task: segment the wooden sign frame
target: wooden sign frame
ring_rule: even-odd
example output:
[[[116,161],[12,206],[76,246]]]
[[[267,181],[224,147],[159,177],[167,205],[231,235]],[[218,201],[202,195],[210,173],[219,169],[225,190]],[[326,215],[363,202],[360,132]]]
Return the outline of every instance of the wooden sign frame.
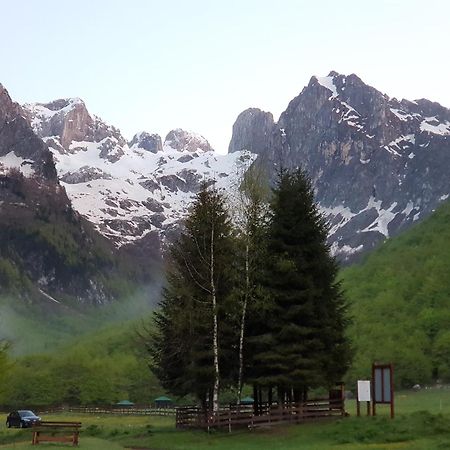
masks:
[[[372,364],[372,415],[376,416],[376,404],[390,404],[390,412],[391,418],[394,418],[394,395],[393,372],[393,364]]]

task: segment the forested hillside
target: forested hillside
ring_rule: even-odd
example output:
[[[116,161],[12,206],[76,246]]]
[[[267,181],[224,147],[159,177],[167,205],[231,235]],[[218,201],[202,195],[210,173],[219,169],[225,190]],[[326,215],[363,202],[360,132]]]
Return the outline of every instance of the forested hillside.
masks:
[[[343,286],[350,303],[353,322],[349,332],[355,353],[353,365],[347,376],[347,387],[352,390],[356,378],[369,378],[372,361],[392,361],[395,365],[395,378],[398,385],[409,387],[417,383],[431,383],[438,380],[450,381],[450,203],[446,203],[428,219],[396,238],[386,242],[360,264],[342,270]],[[126,397],[139,401],[149,401],[163,390],[148,368],[134,330],[141,324],[128,323],[120,325],[113,325],[51,353],[28,356],[17,359],[10,371],[2,393],[0,403],[27,401],[30,406],[62,401],[77,403],[108,403]],[[54,321],[45,338],[43,329],[39,329],[30,316],[22,324],[28,336],[23,343],[20,338],[12,343],[12,350],[34,339],[41,350],[47,338],[51,349],[55,339],[79,327],[80,320],[75,316]],[[94,325],[126,317],[134,309],[142,314],[147,310],[144,304],[137,300],[128,303],[129,311],[119,308],[112,314],[90,314],[97,319],[84,325],[92,329]],[[6,314],[3,307],[2,324],[14,324],[12,316]],[[63,382],[55,386],[50,382],[56,373]],[[41,385],[53,386],[42,392]]]
[[[125,399],[147,404],[162,392],[155,378],[149,370],[143,358],[139,357],[136,330],[140,323],[128,322],[112,326],[92,334],[88,334],[71,345],[63,346],[60,350],[49,353],[34,354],[16,359],[5,375],[5,380],[0,389],[0,405],[12,407],[35,407],[57,404],[110,404]]]
[[[445,203],[429,218],[398,237],[387,241],[371,254],[360,264],[347,268],[342,272],[343,284],[351,306],[353,321],[350,332],[355,352],[354,362],[348,378],[353,381],[358,378],[370,377],[370,364],[374,361],[392,361],[395,365],[397,383],[407,387],[419,383],[429,383],[436,380],[450,381],[450,203]]]

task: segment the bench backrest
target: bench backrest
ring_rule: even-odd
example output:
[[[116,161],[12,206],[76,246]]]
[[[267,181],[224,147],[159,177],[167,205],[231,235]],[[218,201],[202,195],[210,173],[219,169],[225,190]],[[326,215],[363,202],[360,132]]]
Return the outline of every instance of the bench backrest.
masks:
[[[33,425],[33,429],[45,429],[62,430],[60,431],[66,430],[70,431],[71,430],[79,430],[81,427],[81,422],[72,422],[52,421],[41,421],[43,422],[38,422],[34,424]]]

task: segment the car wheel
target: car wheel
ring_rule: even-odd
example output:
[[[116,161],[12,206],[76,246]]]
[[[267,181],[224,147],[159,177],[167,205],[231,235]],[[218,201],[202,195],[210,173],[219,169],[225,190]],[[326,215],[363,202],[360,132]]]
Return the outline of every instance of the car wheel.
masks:
[[[25,428],[25,424],[21,421],[19,425],[19,428]]]
[[[11,424],[8,420],[6,423],[7,428],[11,428]]]

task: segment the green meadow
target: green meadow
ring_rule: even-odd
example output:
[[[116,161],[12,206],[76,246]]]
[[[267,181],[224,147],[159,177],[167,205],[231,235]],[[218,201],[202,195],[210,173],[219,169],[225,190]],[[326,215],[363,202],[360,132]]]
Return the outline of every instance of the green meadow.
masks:
[[[225,450],[235,449],[240,450],[320,450],[324,449],[347,450],[373,449],[384,450],[405,449],[442,450],[450,448],[450,389],[431,389],[418,392],[406,391],[399,392],[396,397],[396,418],[392,421],[388,415],[388,406],[379,406],[377,417],[355,417],[355,401],[347,401],[347,410],[351,416],[339,420],[299,425],[281,426],[254,431],[238,430],[230,433],[221,431],[209,432],[176,430],[173,418],[164,417],[72,414],[64,414],[43,416],[48,420],[73,420],[82,421],[83,425],[79,448],[87,450],[110,450],[132,448],[159,450],[204,450],[208,449]],[[31,432],[27,430],[4,430],[0,434],[0,449],[31,449]],[[39,448],[58,449],[71,447],[63,444],[40,444]]]

